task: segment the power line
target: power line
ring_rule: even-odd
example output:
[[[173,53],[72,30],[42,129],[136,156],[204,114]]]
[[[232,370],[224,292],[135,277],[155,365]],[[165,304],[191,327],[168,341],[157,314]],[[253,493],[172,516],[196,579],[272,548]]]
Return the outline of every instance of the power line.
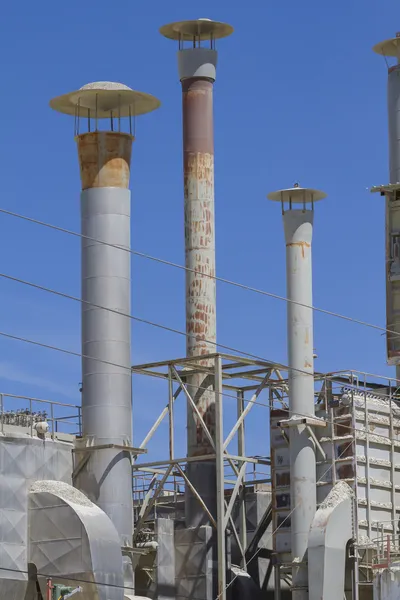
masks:
[[[301,303],[283,296],[218,276],[203,273],[199,273],[194,269],[173,262],[122,246],[113,244],[58,226],[29,217],[10,211],[4,209],[0,209],[0,213],[15,217],[29,222],[83,239],[91,241],[117,249],[124,251],[136,256],[150,260],[188,272],[192,272],[207,278],[213,279],[219,282],[223,283],[264,296],[290,303],[330,316],[380,331],[393,334],[399,337],[399,333],[374,324],[325,309]]]
[[[97,308],[112,312],[124,317],[134,320],[138,322],[187,337],[197,337],[193,334],[189,334],[185,332],[125,313],[86,301],[80,298],[30,282],[2,273],[0,273],[0,277],[50,293],[68,299]],[[132,373],[132,368],[116,363],[70,350],[47,344],[19,336],[0,331],[0,337],[3,337],[30,344],[76,357],[88,359],[112,366],[131,371]],[[215,342],[209,341],[209,343],[219,347],[239,354],[239,359],[241,354],[264,362],[268,362],[266,359],[249,353],[245,353],[235,348],[219,344]],[[220,396],[230,397],[237,400],[237,397],[225,392],[220,392]],[[190,385],[193,388],[206,390],[206,387]],[[284,365],[275,364],[276,368],[287,369]],[[253,401],[255,403],[265,406],[264,404]]]
[[[15,277],[0,273],[0,277],[50,293],[85,304],[88,304],[93,307],[109,311],[136,321],[187,337],[195,337],[194,335],[178,330],[147,320],[109,308],[100,305],[94,304],[74,296],[36,284]],[[127,367],[120,364],[87,355],[37,341],[0,331],[0,337],[3,337],[30,344],[77,357],[90,359],[101,363],[132,371],[131,367]],[[255,359],[263,362],[268,363],[278,369],[289,370],[286,366],[270,361],[262,357],[245,352],[238,349],[210,341],[214,345]],[[248,398],[247,403],[270,408],[267,404],[256,401]],[[221,391],[219,395],[237,400],[237,396]],[[289,368],[304,375],[315,376],[308,372],[300,369]],[[206,390],[206,387],[189,385],[198,389]],[[302,417],[308,417],[308,415],[297,412],[295,414]],[[354,428],[350,428],[355,431],[361,431]],[[279,380],[272,380],[275,382],[279,383]],[[288,410],[288,414],[294,414]]]
[[[387,332],[397,334],[397,332],[391,331],[375,325],[336,313],[292,301],[287,298],[222,278],[205,275],[216,280],[260,294],[288,302],[292,302],[301,306],[326,314],[365,326]],[[1,276],[20,283],[54,294],[102,309],[111,311],[135,320],[144,323],[185,336],[191,335],[184,332],[130,315],[125,315],[111,309],[90,303],[78,298],[41,286],[0,273]],[[95,360],[99,359],[45,344],[3,332],[0,332],[0,335],[12,339],[77,356],[89,358]],[[0,211],[21,218],[77,236],[86,238],[99,243],[106,244],[104,242],[66,230],[6,211],[0,209]],[[173,263],[134,251],[115,246],[117,248],[129,251],[133,254],[152,260],[178,268],[189,271],[194,270]],[[262,358],[221,344],[214,344],[217,346],[264,361],[269,362]],[[101,360],[101,362],[124,368],[127,368],[108,361]],[[296,510],[297,506],[295,506],[286,518],[287,519]],[[253,560],[261,549],[260,547],[250,560]],[[332,464],[319,481],[326,475],[333,465]],[[273,535],[283,524],[282,522],[271,535]],[[228,585],[227,589],[237,577],[237,575]],[[310,376],[310,372],[300,371]],[[76,582],[85,583],[84,579]],[[113,587],[123,587],[121,586],[110,586]],[[352,426],[351,430],[356,430]],[[86,583],[92,583],[88,581]]]
[[[30,344],[74,356],[86,358],[121,368],[127,368],[122,365],[101,359],[58,347],[42,343],[35,340],[32,340],[0,331],[0,336]],[[80,302],[86,302],[78,298],[41,286],[13,277],[5,275],[0,273],[0,277],[5,277],[17,282],[32,286],[36,288],[62,296]],[[180,331],[171,329],[156,323],[140,319],[131,315],[124,315],[131,318],[150,325],[163,328],[185,336],[190,335]],[[255,404],[267,408],[271,408],[267,405],[250,399],[247,404]],[[221,396],[229,397],[237,400],[236,396],[224,392],[220,392]],[[354,431],[360,431],[353,427],[342,424],[343,427]],[[307,417],[308,415],[296,412],[296,416]],[[267,362],[264,358],[254,356],[255,358]],[[201,386],[194,386],[198,389],[209,389]],[[236,352],[241,351],[228,347],[227,348]],[[300,372],[311,376],[311,374],[305,371]],[[119,312],[112,309],[104,309],[114,312]],[[100,308],[105,308],[94,304],[93,306]],[[289,409],[287,414],[294,414]],[[117,313],[123,316],[125,316],[121,313]]]
[[[44,286],[2,273],[0,273],[0,277],[49,293],[84,304],[97,308],[111,312],[138,322],[164,330],[186,337],[195,337],[195,335],[191,334],[148,320],[126,313],[119,312],[119,311],[89,302],[82,299]],[[69,355],[81,358],[85,358],[102,363],[131,371],[131,367],[127,367],[123,365],[95,357],[76,352],[55,346],[50,345],[0,331],[0,336],[56,351]],[[277,369],[289,370],[289,367],[278,363],[275,363],[260,356],[245,352],[236,348],[228,346],[209,340],[204,340],[207,342],[223,349],[267,363]],[[301,369],[291,368],[290,370],[311,376],[318,375],[318,373],[312,374]],[[220,392],[221,395],[237,400],[236,396],[231,395],[226,392]],[[250,399],[247,403],[251,403],[267,407],[267,405]],[[201,386],[194,386],[198,389],[209,389]],[[307,415],[301,415],[298,412],[299,416],[309,416]]]
[[[122,365],[91,356],[69,350],[47,344],[19,336],[0,331],[0,337],[5,337],[5,338],[14,340],[51,350],[81,358],[85,358],[103,363],[108,365],[113,366],[131,371],[131,367],[128,368]],[[224,392],[218,392],[222,396],[230,397],[237,400],[236,396],[231,395]],[[201,389],[205,390],[210,389],[204,387],[191,385],[190,387],[194,387],[197,389]],[[257,403],[263,406],[267,406],[265,404]],[[151,324],[151,322],[142,321]]]
[[[4,273],[0,273],[0,277],[12,281],[55,295],[97,308],[114,313],[120,316],[173,333],[189,338],[197,339],[197,336],[162,324],[145,319],[107,307],[90,302],[78,297],[22,279]],[[272,364],[278,369],[287,370],[285,365],[268,360],[260,356],[240,350],[236,348],[207,339],[202,340],[215,346],[235,353],[239,355],[246,356],[253,359]],[[76,356],[81,356],[116,366],[127,369],[124,366],[112,363],[93,357],[83,355],[70,351],[59,349],[61,352],[70,353]],[[311,374],[299,369],[298,371],[307,374]],[[57,347],[52,347],[52,349],[57,350]]]

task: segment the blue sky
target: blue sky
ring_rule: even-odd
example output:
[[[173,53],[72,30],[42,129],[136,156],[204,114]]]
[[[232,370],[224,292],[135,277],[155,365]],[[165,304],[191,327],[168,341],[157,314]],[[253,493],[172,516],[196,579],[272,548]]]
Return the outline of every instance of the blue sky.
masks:
[[[280,208],[264,199],[268,192],[294,183],[325,189],[329,199],[317,206],[314,240],[314,305],[385,326],[384,247],[384,208],[382,200],[366,191],[369,186],[388,181],[386,94],[386,70],[383,59],[373,54],[370,47],[400,30],[400,8],[395,0],[342,0],[332,3],[319,0],[247,3],[203,0],[201,10],[186,1],[139,3],[121,0],[111,5],[103,0],[61,3],[42,0],[40,4],[8,3],[0,23],[2,70],[0,157],[2,178],[0,207],[78,231],[80,186],[72,119],[55,113],[47,106],[50,98],[96,80],[117,80],[161,98],[161,109],[138,120],[132,167],[132,248],[182,264],[183,260],[182,162],[181,155],[181,104],[174,43],[159,36],[158,27],[173,20],[202,17],[231,22],[236,33],[218,44],[219,62],[215,96],[217,274],[279,294],[285,295],[285,253]],[[79,240],[0,214],[0,239],[1,271],[75,295],[80,293]],[[286,308],[283,302],[218,284],[218,341],[276,361],[286,361]],[[0,330],[76,351],[80,350],[79,304],[0,279]],[[80,359],[0,338],[0,391],[79,402]],[[378,332],[316,313],[315,334],[318,370],[356,369],[385,374],[394,372],[386,366],[384,337]],[[183,330],[184,324],[184,273],[178,270],[133,257],[132,313]],[[184,356],[184,338],[133,322],[133,363]],[[139,442],[154,415],[165,403],[158,384],[135,380],[135,443]],[[255,430],[258,454],[267,449],[266,420]]]

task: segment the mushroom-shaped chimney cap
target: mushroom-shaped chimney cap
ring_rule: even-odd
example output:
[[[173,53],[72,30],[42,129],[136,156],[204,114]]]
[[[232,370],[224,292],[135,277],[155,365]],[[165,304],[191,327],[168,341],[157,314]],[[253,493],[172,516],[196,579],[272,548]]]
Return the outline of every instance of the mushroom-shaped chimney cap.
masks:
[[[273,201],[297,203],[301,204],[313,202],[321,200],[326,198],[327,194],[319,190],[314,189],[310,188],[303,188],[296,185],[292,188],[284,189],[269,193],[267,197],[268,199]]]
[[[152,111],[156,109],[160,106],[160,101],[151,95],[133,90],[129,87],[121,83],[101,81],[87,84],[82,87],[78,90],[53,98],[50,102],[50,107],[59,112],[75,116],[79,106],[80,115],[84,117],[86,111],[90,110],[93,117],[102,118],[109,118],[112,111],[115,116],[127,117],[144,114]]]
[[[391,38],[377,44],[373,48],[374,52],[380,55],[392,57],[398,57],[400,53],[400,32],[398,32],[394,38]]]
[[[180,41],[191,41],[195,38],[200,41],[213,39],[213,40],[227,37],[232,34],[234,30],[232,26],[228,24],[204,18],[199,18],[201,19],[176,22],[162,26],[159,30],[162,35],[169,39]]]

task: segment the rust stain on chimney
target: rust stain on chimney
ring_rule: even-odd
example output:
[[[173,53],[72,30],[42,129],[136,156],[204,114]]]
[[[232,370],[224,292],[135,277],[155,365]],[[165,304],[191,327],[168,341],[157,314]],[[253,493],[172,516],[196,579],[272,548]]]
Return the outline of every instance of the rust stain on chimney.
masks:
[[[309,248],[311,247],[310,243],[301,241],[302,242],[297,242],[287,243],[286,246],[289,247],[300,247],[301,249],[302,257],[304,260],[305,256],[305,248]]]
[[[132,144],[134,137],[128,134],[117,132],[97,131],[80,135],[76,137],[80,167],[82,190],[90,188],[110,187],[129,188],[131,154]]]

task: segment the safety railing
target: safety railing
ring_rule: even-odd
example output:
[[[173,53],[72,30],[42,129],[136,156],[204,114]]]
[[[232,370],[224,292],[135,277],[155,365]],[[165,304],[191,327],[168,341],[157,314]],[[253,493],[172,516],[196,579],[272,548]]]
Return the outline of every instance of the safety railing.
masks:
[[[32,437],[36,435],[35,426],[37,423],[45,421],[49,426],[49,434],[53,439],[58,434],[81,435],[82,425],[81,407],[77,405],[39,398],[4,393],[0,393],[0,431],[3,435],[8,431],[12,431],[13,427],[21,429]]]
[[[400,562],[400,520],[389,520],[375,525],[378,532],[378,536],[371,540],[375,551],[372,560],[372,569],[380,569],[389,567],[391,564]]]
[[[397,380],[374,374],[365,372],[351,371],[339,371],[326,374],[316,372],[314,375],[314,388],[315,402],[326,410],[335,405],[339,402],[345,392],[359,396],[366,396],[371,394],[383,400],[392,400],[400,405],[400,384]],[[280,409],[287,409],[289,401],[287,379],[283,378],[281,382],[273,382],[272,391],[270,395],[270,408],[273,410]],[[275,393],[275,390],[279,390],[279,394]]]

